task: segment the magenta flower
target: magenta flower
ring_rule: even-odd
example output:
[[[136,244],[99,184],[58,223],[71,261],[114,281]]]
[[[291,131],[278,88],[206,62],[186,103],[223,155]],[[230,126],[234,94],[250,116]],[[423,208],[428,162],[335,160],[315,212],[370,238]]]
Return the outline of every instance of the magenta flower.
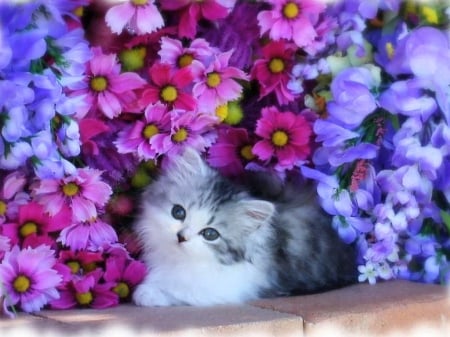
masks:
[[[213,116],[194,112],[189,112],[181,110],[171,110],[172,124],[170,135],[165,136],[164,141],[164,148],[168,156],[179,154],[187,145],[201,152],[211,145],[217,136],[213,131],[213,127],[217,122],[217,118]]]
[[[10,251],[5,253],[4,259],[0,265],[0,277],[7,294],[5,300],[7,306],[18,306],[23,310],[27,312],[33,312],[38,311],[44,307],[50,301],[57,299],[59,295],[56,288],[60,283],[62,278],[53,268],[56,262],[53,251],[48,246],[40,246],[34,249],[28,248],[20,250],[18,246],[14,246]]]
[[[199,68],[198,64],[199,62],[205,66],[210,63],[212,56],[218,52],[217,48],[212,47],[206,39],[199,38],[192,41],[188,46],[184,46],[180,40],[174,39],[165,36],[161,38],[161,47],[158,53],[162,62],[170,65],[174,68],[181,68],[188,67],[196,79],[201,71],[201,67]]]
[[[272,159],[276,159],[275,169],[279,170],[290,169],[303,163],[307,158],[311,152],[310,143],[310,139],[312,132],[311,126],[303,116],[295,114],[291,112],[280,112],[275,106],[263,108],[261,112],[262,116],[257,122],[255,133],[264,139],[257,142],[253,148],[253,153],[263,161],[268,161]]]
[[[94,111],[98,108],[105,116],[111,119],[121,114],[124,109],[130,110],[137,109],[133,106],[137,99],[136,95],[133,90],[140,88],[146,83],[138,74],[131,72],[121,73],[121,68],[118,62],[115,54],[103,54],[100,47],[92,48],[93,56],[88,65],[87,74],[83,89],[77,91],[77,95],[86,95],[86,100],[91,110]]]
[[[100,177],[102,172],[98,170],[89,168],[79,168],[75,175],[70,176],[60,179],[41,179],[34,190],[35,200],[44,206],[45,210],[53,217],[64,208],[69,208],[72,213],[72,220],[75,222],[87,221],[93,218],[97,218],[97,207],[103,207],[107,202],[112,193],[112,189],[109,185],[102,181]]]
[[[68,267],[72,275],[81,275],[85,274],[94,270],[98,267],[99,263],[103,262],[103,258],[102,253],[82,250],[75,251],[71,250],[61,250],[59,253],[58,261],[62,264]]]
[[[130,33],[134,33],[141,35],[151,33],[164,26],[164,22],[160,12],[154,4],[154,0],[130,0],[112,7],[108,10],[105,16],[106,24],[110,27],[112,32],[119,34],[121,34],[124,28],[126,27]]]
[[[3,178],[3,183],[2,187],[0,191],[0,224],[1,224],[8,220],[11,221],[17,217],[18,211],[19,206],[23,204],[27,203],[30,198],[28,194],[24,191],[24,187],[26,183],[26,179],[22,172],[14,171]]]
[[[179,69],[174,69],[170,64],[156,63],[149,69],[149,73],[152,83],[146,87],[141,96],[140,105],[145,107],[150,104],[154,104],[160,102],[171,108],[190,110],[194,110],[196,106],[196,101],[192,96],[190,92],[190,87],[193,81],[193,76],[189,68]]]
[[[9,237],[13,245],[21,243],[23,247],[29,246],[26,241],[32,236],[45,236],[50,233],[59,231],[71,224],[72,213],[68,209],[63,209],[53,216],[49,216],[49,214],[44,211],[44,207],[36,202],[30,202],[19,207],[19,212],[17,221],[10,223],[3,224],[3,234]]]
[[[76,307],[88,307],[98,309],[102,309],[114,306],[118,304],[118,299],[115,293],[111,290],[114,285],[113,283],[99,283],[103,273],[100,269],[97,269],[77,279],[72,280],[67,286],[60,290],[60,298],[51,302],[50,306],[55,309],[68,309]]]
[[[75,251],[80,250],[85,250],[98,251],[103,245],[117,242],[118,240],[117,234],[112,226],[98,219],[91,219],[91,220],[74,224],[62,230],[57,241]]]
[[[119,257],[112,257],[107,259],[104,277],[105,281],[111,283],[115,284],[112,289],[114,293],[116,293],[120,301],[124,301],[129,299],[133,290],[144,278],[147,272],[147,268],[143,262]]]
[[[293,46],[282,41],[274,42],[270,42],[262,48],[262,52],[263,58],[256,60],[252,69],[251,74],[252,78],[257,79],[260,85],[260,98],[264,97],[274,91],[278,102],[278,103],[282,105],[294,100],[294,96],[287,86],[289,81],[293,65],[293,58],[295,50]]]
[[[198,21],[202,19],[212,20],[217,20],[225,17],[228,15],[229,9],[215,0],[194,1],[190,0],[165,0],[160,2],[163,10],[181,10],[180,21],[178,25],[178,36],[183,37],[193,38],[196,34]]]
[[[194,97],[198,99],[198,105],[201,111],[214,111],[217,107],[230,101],[238,99],[241,95],[242,91],[242,87],[236,80],[248,80],[249,78],[247,74],[238,68],[229,66],[228,64],[232,51],[229,51],[216,55],[214,60],[210,65],[206,66],[202,65],[202,74],[199,82],[194,85],[193,90]]]
[[[163,139],[170,133],[171,125],[171,119],[166,107],[160,103],[148,106],[145,110],[142,120],[137,120],[128,128],[118,133],[118,138],[115,144],[119,153],[136,153],[139,158],[145,160],[154,159],[165,152]]]
[[[249,162],[253,160],[255,156],[252,151],[253,143],[248,134],[247,130],[243,128],[235,128],[229,127],[220,129],[219,128],[217,141],[212,145],[208,151],[208,156],[207,160],[210,165],[218,170],[225,175],[234,176],[241,174],[244,170],[245,165]]]
[[[261,11],[257,17],[259,25],[261,29],[261,36],[268,31],[270,38],[276,41],[283,39],[293,40],[298,47],[306,47],[315,40],[317,33],[314,26],[318,23],[319,16],[325,9],[325,5],[323,1],[319,0],[272,0],[268,1],[274,6],[271,10]]]

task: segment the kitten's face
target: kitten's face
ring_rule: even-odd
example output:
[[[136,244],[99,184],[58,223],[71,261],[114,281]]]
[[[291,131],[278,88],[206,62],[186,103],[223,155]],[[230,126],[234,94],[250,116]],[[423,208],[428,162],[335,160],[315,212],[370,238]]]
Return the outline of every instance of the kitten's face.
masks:
[[[196,153],[189,153],[181,158],[162,176],[148,188],[143,203],[143,213],[137,227],[145,247],[146,252],[158,251],[162,253],[178,255],[190,260],[194,257],[196,261],[218,261],[223,264],[229,264],[243,260],[245,256],[246,239],[250,233],[256,230],[270,218],[274,210],[272,204],[264,201],[250,199],[246,193],[239,190],[208,167]]]

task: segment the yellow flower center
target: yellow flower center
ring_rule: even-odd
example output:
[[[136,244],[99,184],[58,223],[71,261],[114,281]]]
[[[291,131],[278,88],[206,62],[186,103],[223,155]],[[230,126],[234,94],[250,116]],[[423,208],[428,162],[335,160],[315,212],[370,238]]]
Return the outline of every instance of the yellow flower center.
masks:
[[[168,85],[163,88],[160,93],[160,96],[162,100],[168,103],[170,103],[174,102],[177,98],[178,95],[177,90],[174,86]]]
[[[20,293],[24,293],[29,289],[31,284],[30,279],[25,276],[21,275],[15,279],[13,283],[13,287],[16,291]]]
[[[180,143],[186,140],[188,136],[188,131],[185,129],[187,128],[181,128],[173,135],[172,136],[172,140],[175,142]]]
[[[149,124],[144,128],[142,133],[145,139],[149,139],[155,135],[159,133],[159,129],[153,124]]]
[[[269,63],[268,67],[271,72],[276,74],[281,72],[285,69],[285,65],[283,60],[279,58],[272,58]]]
[[[181,68],[185,67],[190,65],[194,59],[192,55],[190,54],[182,54],[178,59],[178,66]]]
[[[77,301],[80,305],[88,305],[93,301],[93,297],[92,293],[88,291],[89,292],[81,293],[77,293],[76,292],[75,297]]]
[[[391,42],[387,42],[385,46],[386,52],[389,59],[391,59],[393,57],[394,53],[394,48],[392,43]]]
[[[123,299],[127,298],[130,292],[129,286],[125,283],[124,282],[120,282],[112,289],[117,295],[118,293],[119,298]]]
[[[139,70],[143,68],[145,64],[145,59],[147,52],[145,46],[134,47],[129,49],[125,49],[120,52],[118,56],[120,61],[122,65],[123,70],[128,71],[134,71]]]
[[[94,262],[90,262],[92,263],[83,264],[83,270],[86,272],[90,272],[96,269],[97,268],[97,264]]]
[[[131,0],[132,3],[136,6],[142,6],[147,4],[148,2],[148,0]]]
[[[219,118],[220,122],[224,121],[227,118],[228,114],[228,104],[225,104],[218,106],[215,111],[217,117]]]
[[[107,89],[108,83],[107,79],[103,76],[96,76],[91,79],[90,84],[91,89],[98,92],[101,92]]]
[[[7,204],[3,201],[0,200],[0,215],[2,216],[6,214],[7,208]]]
[[[81,267],[79,262],[77,261],[70,261],[65,264],[70,268],[72,274],[77,274],[80,270]]]
[[[297,4],[293,2],[287,2],[283,7],[282,12],[284,16],[288,19],[293,19],[297,17],[299,15],[300,11],[300,10]]]
[[[245,160],[250,161],[254,159],[255,157],[255,156],[252,151],[252,146],[250,145],[246,145],[242,147],[241,146],[240,152],[241,158],[242,156]]]
[[[221,78],[219,74],[216,72],[212,72],[207,75],[207,80],[206,82],[209,87],[214,88],[218,86],[221,82]]]
[[[38,227],[36,223],[29,221],[22,225],[19,230],[20,235],[24,238],[34,233],[38,233],[37,232]]]
[[[285,132],[281,130],[276,130],[272,135],[271,139],[272,143],[276,146],[281,147],[285,146],[288,142],[289,138],[286,132]]]
[[[79,191],[79,186],[76,184],[72,182],[71,182],[64,185],[63,184],[62,190],[64,194],[65,195],[69,197],[75,196]]]
[[[84,7],[82,6],[78,6],[78,7],[74,9],[74,14],[78,17],[82,17],[84,13]]]
[[[432,24],[439,24],[439,18],[438,13],[436,9],[429,6],[424,5],[421,9],[423,15],[427,23]]]

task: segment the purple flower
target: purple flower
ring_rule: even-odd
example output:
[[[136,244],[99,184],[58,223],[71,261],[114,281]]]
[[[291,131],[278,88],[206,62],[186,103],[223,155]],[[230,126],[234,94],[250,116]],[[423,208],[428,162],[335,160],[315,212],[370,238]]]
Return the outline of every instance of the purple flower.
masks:
[[[331,89],[333,100],[328,103],[329,120],[345,127],[349,129],[353,129],[359,126],[365,118],[377,108],[377,102],[370,91],[378,85],[378,81],[368,69],[360,67],[358,68],[348,68],[339,73],[334,79],[331,85]]]
[[[6,289],[7,295],[5,299],[7,306],[19,305],[21,309],[27,312],[33,312],[38,311],[51,300],[56,300],[59,296],[56,288],[60,283],[62,278],[53,268],[56,262],[53,251],[47,246],[43,245],[33,249],[31,248],[20,250],[18,246],[14,246],[11,251],[7,252],[0,266],[0,277]]]
[[[363,233],[367,233],[371,231],[373,227],[372,221],[368,218],[352,217],[334,216],[332,221],[332,225],[334,229],[338,232],[339,236],[345,243],[349,244],[355,241],[359,234]]]

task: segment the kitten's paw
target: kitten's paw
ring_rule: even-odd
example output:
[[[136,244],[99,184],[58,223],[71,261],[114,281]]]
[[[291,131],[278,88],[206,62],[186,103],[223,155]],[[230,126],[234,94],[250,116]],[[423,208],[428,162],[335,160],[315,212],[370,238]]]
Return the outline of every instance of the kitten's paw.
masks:
[[[133,301],[136,305],[149,307],[154,306],[169,306],[173,304],[160,290],[154,287],[144,283],[138,286],[135,290],[133,294]]]

